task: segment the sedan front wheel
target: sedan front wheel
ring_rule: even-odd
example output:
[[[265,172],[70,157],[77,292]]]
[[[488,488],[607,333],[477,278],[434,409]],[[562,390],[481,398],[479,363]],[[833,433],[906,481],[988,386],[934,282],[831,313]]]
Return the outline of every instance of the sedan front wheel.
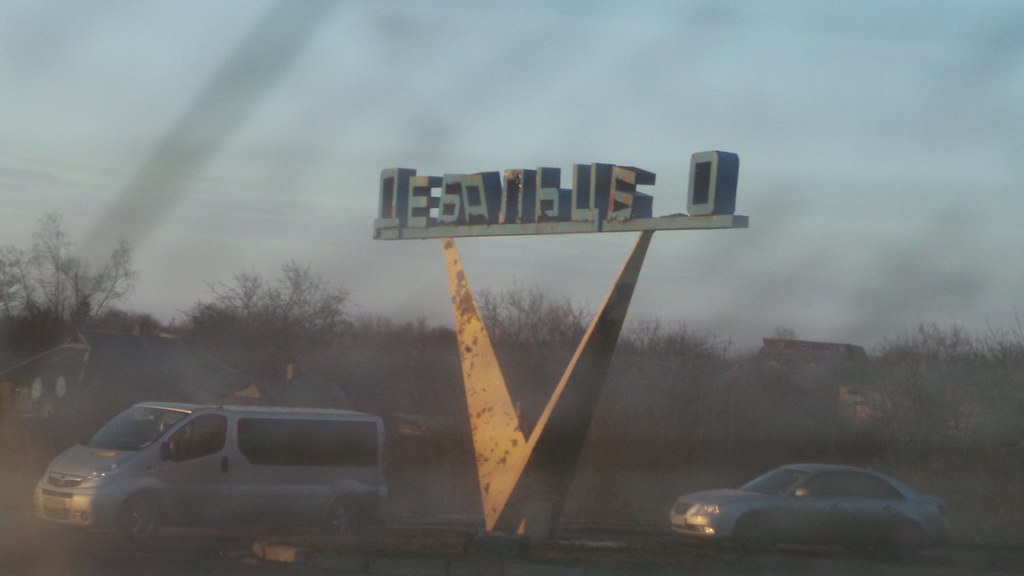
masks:
[[[924,548],[924,532],[920,526],[912,522],[905,521],[897,524],[891,529],[886,539],[885,544],[886,551],[895,559],[900,560],[906,560],[913,557]]]
[[[750,513],[738,519],[733,532],[733,541],[741,550],[747,553],[758,553],[766,551],[774,547],[776,543],[775,526],[771,519],[760,513]]]
[[[329,507],[325,515],[323,525],[324,530],[331,533],[344,533],[354,531],[361,527],[363,516],[361,508],[354,499],[342,497],[335,500]]]

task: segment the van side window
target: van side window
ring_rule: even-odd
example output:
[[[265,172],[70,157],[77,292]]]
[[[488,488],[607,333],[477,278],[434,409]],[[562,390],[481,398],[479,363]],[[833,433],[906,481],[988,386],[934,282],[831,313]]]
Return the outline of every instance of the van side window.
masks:
[[[241,418],[238,423],[238,443],[240,452],[254,465],[311,466],[333,466],[372,467],[378,465],[378,439],[376,422],[302,419],[262,418]]]
[[[179,461],[192,459],[216,453],[222,450],[225,444],[227,429],[227,417],[217,414],[199,415],[173,434],[168,441],[171,447],[175,460]]]

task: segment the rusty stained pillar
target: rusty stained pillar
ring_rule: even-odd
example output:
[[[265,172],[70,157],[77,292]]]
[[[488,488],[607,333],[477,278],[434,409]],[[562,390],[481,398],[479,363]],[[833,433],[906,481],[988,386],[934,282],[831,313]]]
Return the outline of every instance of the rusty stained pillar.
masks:
[[[492,530],[522,471],[528,455],[528,447],[496,356],[478,309],[452,238],[443,238],[443,245],[447,268],[468,409],[485,520],[486,531]]]
[[[515,410],[451,238],[444,239],[455,318],[487,530],[506,532],[525,532],[534,540],[548,539],[557,524],[576,468],[653,232],[643,231],[613,286],[583,338],[531,434],[525,443]]]

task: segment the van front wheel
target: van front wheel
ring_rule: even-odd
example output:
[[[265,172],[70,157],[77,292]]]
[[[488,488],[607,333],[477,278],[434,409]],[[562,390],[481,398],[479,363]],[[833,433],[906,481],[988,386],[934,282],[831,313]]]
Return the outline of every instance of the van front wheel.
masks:
[[[325,515],[323,526],[326,531],[333,533],[342,533],[354,531],[359,528],[362,522],[362,512],[360,507],[354,499],[350,498],[338,498],[331,503]]]
[[[117,531],[128,541],[134,543],[143,543],[151,541],[157,536],[161,523],[161,511],[159,502],[153,495],[141,494],[128,499],[122,506],[117,519]]]

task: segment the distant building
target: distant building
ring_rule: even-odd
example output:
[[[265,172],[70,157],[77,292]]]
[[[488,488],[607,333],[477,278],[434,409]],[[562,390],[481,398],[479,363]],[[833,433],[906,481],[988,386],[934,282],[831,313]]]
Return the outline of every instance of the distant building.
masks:
[[[758,356],[783,355],[794,357],[814,358],[832,355],[849,360],[863,360],[868,357],[864,348],[856,345],[814,341],[774,338],[762,338],[763,345]]]
[[[338,386],[318,381],[306,381],[302,379],[280,381],[262,381],[254,382],[247,387],[234,393],[221,402],[225,404],[279,406],[342,409],[352,410],[356,408],[342,389]]]
[[[764,338],[762,347],[758,353],[763,380],[777,387],[810,396],[826,394],[838,408],[840,417],[853,426],[867,423],[875,414],[874,406],[879,402],[878,394],[870,377],[870,364],[868,355],[862,346],[850,344],[775,338]]]
[[[137,402],[146,401],[171,401],[201,403],[219,403],[250,384],[250,377],[228,367],[179,338],[144,334],[118,334],[98,332],[83,332],[69,342],[0,372],[0,419],[5,465],[10,463],[9,455],[23,453],[45,458],[87,436],[116,414]]]

